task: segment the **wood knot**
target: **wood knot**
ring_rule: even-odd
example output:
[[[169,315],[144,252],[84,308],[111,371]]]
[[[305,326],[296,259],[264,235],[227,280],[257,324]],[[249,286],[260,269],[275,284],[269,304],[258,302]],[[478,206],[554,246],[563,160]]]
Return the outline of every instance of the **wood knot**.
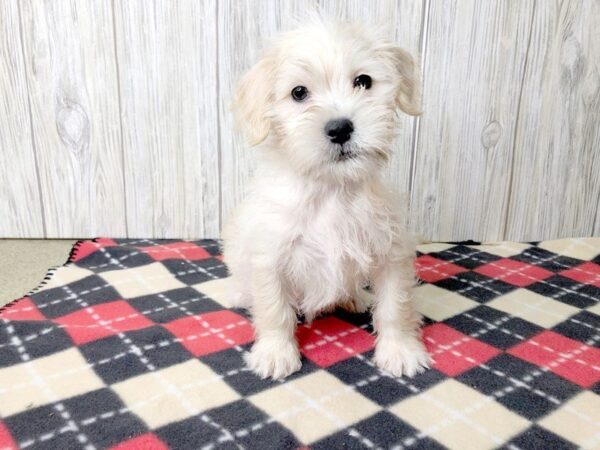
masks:
[[[156,226],[160,231],[161,235],[168,235],[171,227],[171,224],[170,215],[165,212],[167,211],[162,210],[156,220]]]
[[[503,130],[501,125],[496,121],[492,121],[486,125],[483,129],[481,137],[481,141],[484,148],[487,149],[492,147],[496,145],[500,138]]]
[[[583,50],[581,44],[571,32],[564,40],[561,50],[561,67],[562,65],[561,81],[565,87],[571,84],[579,83],[584,75],[587,63],[585,55]]]
[[[79,153],[85,149],[89,144],[90,132],[90,126],[89,119],[83,107],[79,104],[66,99],[61,99],[57,114],[57,131],[62,142],[74,153]]]

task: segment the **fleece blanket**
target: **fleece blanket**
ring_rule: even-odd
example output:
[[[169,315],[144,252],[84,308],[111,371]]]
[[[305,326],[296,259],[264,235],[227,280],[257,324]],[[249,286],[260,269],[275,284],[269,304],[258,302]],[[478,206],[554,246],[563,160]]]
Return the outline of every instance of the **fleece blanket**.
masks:
[[[421,282],[415,291],[417,307],[426,318],[422,336],[435,361],[431,369],[413,378],[395,378],[377,369],[371,361],[375,342],[368,314],[352,314],[342,311],[319,318],[309,326],[299,323],[297,334],[303,357],[303,369],[282,382],[259,379],[244,367],[243,356],[253,343],[253,330],[246,311],[229,308],[227,272],[216,241],[165,241],[96,239],[77,243],[67,264],[51,272],[40,288],[0,311],[0,449],[121,449],[312,448],[317,449],[360,448],[555,449],[600,446],[600,239],[572,239],[525,244],[506,242],[494,244],[430,244],[420,246],[416,264]]]

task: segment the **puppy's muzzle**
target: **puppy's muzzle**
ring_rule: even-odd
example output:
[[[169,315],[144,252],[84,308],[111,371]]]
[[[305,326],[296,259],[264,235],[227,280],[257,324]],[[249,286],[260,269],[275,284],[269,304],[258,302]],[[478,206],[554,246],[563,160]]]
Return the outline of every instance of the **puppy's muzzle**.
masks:
[[[326,134],[334,144],[343,144],[348,141],[351,137],[352,133],[354,129],[352,121],[346,118],[337,119],[331,120],[326,124],[324,130]]]

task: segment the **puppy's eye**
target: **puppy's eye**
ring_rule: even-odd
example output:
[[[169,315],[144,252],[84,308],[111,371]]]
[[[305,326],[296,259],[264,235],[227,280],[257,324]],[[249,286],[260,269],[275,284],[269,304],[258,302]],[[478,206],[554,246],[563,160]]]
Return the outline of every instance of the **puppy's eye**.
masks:
[[[363,87],[366,89],[370,89],[372,85],[372,80],[370,76],[365,74],[361,74],[354,79],[354,87]]]
[[[308,89],[304,86],[297,86],[292,89],[291,94],[293,99],[298,102],[301,102],[307,98],[308,94]]]

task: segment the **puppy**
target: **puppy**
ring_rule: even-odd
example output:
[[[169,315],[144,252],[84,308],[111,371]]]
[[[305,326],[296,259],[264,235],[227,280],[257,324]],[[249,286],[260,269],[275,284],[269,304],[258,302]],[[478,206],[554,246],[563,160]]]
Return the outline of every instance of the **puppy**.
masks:
[[[380,368],[396,376],[412,376],[428,367],[430,359],[420,339],[420,317],[412,304],[411,289],[415,281],[413,262],[415,251],[413,240],[401,227],[403,213],[379,174],[391,155],[391,146],[398,120],[398,109],[415,116],[420,113],[420,81],[417,66],[409,53],[359,25],[319,21],[283,35],[242,79],[234,100],[234,110],[252,145],[260,149],[257,171],[248,194],[223,231],[225,261],[233,278],[235,306],[251,308],[257,338],[246,360],[248,366],[261,377],[283,378],[300,369],[301,359],[295,333],[298,313],[304,314],[307,320],[340,306],[360,313],[371,309],[377,338],[374,361]],[[368,283],[372,287],[372,294],[363,288]]]

